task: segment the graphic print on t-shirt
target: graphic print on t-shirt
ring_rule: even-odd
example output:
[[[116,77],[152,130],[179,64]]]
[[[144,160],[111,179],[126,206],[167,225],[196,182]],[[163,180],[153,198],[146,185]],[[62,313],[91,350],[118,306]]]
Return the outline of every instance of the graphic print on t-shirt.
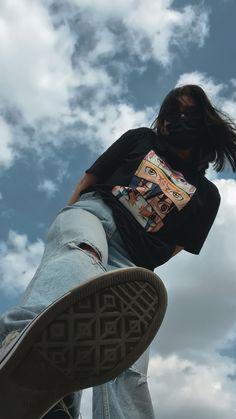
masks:
[[[164,220],[167,214],[175,208],[179,211],[189,202],[196,190],[196,187],[187,182],[182,173],[173,170],[170,166],[164,159],[159,157],[152,149],[144,158],[135,173],[129,186],[113,186],[112,191],[113,195],[127,208],[147,232],[154,232],[159,231],[164,224]]]

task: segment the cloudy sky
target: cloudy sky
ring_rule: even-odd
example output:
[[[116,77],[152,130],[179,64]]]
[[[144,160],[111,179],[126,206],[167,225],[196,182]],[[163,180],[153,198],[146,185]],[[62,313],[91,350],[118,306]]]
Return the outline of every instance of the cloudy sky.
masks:
[[[230,114],[236,121],[236,64],[235,27],[236,5],[235,0],[120,0],[116,2],[108,0],[2,0],[0,4],[0,260],[0,313],[17,303],[20,295],[32,277],[39,263],[44,247],[46,232],[56,213],[64,206],[85,169],[113,142],[126,130],[141,126],[150,126],[166,93],[176,85],[187,83],[201,84],[216,105]],[[218,187],[222,198],[221,206],[214,225],[198,257],[183,251],[165,265],[156,270],[165,283],[169,294],[169,307],[164,323],[152,347],[148,379],[156,413],[160,419],[236,419],[236,260],[235,256],[236,236],[235,208],[236,204],[236,176],[227,168],[218,175],[210,168],[207,175]],[[85,419],[91,418],[91,390],[84,393],[82,413]]]

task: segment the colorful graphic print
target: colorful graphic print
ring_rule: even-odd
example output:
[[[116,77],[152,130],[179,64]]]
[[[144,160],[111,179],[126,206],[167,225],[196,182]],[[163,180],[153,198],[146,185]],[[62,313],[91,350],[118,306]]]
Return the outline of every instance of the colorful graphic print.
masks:
[[[169,212],[175,208],[180,212],[191,199],[196,190],[195,186],[192,185],[186,181],[182,173],[173,170],[164,159],[160,158],[152,149],[147,155],[146,155],[136,171],[129,186],[113,186],[112,191],[113,195],[130,211],[138,222],[149,232],[154,232],[159,231],[164,224],[164,219]]]

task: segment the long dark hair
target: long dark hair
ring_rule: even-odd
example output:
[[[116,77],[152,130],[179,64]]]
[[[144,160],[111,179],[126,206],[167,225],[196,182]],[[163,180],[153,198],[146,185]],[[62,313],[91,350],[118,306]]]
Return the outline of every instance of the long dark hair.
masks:
[[[205,127],[205,134],[198,146],[194,151],[194,160],[200,172],[204,173],[209,166],[209,163],[213,163],[213,167],[217,172],[224,171],[226,161],[227,159],[232,168],[233,172],[236,172],[236,125],[226,113],[216,108],[210,101],[203,89],[197,85],[185,85],[171,90],[162,103],[157,117],[150,127],[155,131],[160,133],[160,129],[163,125],[167,114],[173,113],[177,111],[179,105],[178,98],[181,96],[187,96],[193,99],[200,114]]]

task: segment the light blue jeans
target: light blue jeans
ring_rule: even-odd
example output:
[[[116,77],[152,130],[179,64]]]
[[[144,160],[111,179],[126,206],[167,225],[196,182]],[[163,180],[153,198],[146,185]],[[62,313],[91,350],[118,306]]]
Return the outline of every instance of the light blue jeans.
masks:
[[[77,203],[71,206],[67,206],[58,213],[48,232],[44,253],[40,264],[33,278],[24,292],[19,305],[4,313],[0,319],[0,343],[11,330],[21,330],[38,314],[51,303],[72,288],[88,281],[93,277],[115,269],[135,266],[129,258],[113,218],[111,209],[103,200],[98,192],[90,192],[82,195]],[[93,388],[93,419],[154,419],[154,413],[147,383],[147,372],[149,355],[147,350],[132,367],[125,371],[114,380],[105,384]],[[80,407],[81,391],[74,394],[74,405],[76,412],[74,419],[78,418]],[[100,256],[101,260],[78,246],[82,243],[89,244]]]

